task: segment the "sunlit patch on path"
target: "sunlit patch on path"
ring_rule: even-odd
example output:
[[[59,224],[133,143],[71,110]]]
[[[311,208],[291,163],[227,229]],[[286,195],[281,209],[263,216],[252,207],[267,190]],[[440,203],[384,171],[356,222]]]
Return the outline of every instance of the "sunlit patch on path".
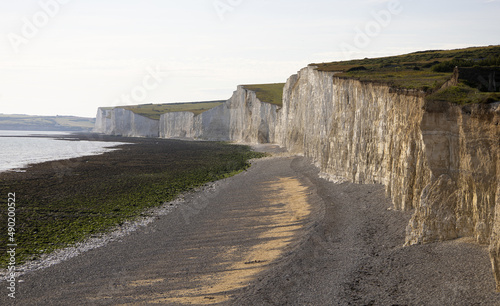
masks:
[[[258,186],[264,196],[265,205],[258,209],[259,215],[249,214],[245,221],[243,217],[235,221],[242,225],[245,231],[255,230],[260,232],[255,245],[249,248],[237,245],[224,249],[207,273],[201,273],[189,281],[194,285],[186,289],[170,291],[166,288],[164,295],[158,293],[150,295],[130,296],[126,298],[135,300],[132,304],[139,303],[166,304],[170,303],[189,304],[210,304],[223,302],[229,300],[231,296],[231,291],[245,287],[270,265],[282,255],[284,249],[290,244],[297,233],[303,226],[303,220],[307,218],[310,213],[310,206],[307,200],[308,188],[303,186],[296,177],[285,177],[275,181],[265,182]],[[152,284],[159,285],[162,281],[166,287],[168,283],[161,279],[148,279],[128,282],[128,287],[147,286]],[[252,209],[243,205],[241,209]],[[247,224],[256,224],[252,227],[247,227]]]

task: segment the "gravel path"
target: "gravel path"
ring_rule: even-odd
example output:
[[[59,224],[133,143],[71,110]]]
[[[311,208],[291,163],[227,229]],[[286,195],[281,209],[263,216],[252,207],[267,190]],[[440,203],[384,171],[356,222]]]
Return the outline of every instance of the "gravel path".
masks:
[[[215,183],[212,187],[186,195],[170,213],[159,213],[155,220],[131,233],[109,241],[105,246],[91,250],[53,266],[23,275],[17,289],[15,304],[6,294],[0,295],[0,305],[117,305],[156,304],[303,305],[500,305],[500,295],[494,292],[495,287],[486,248],[464,240],[404,248],[404,230],[411,213],[392,211],[381,185],[334,184],[320,178],[317,170],[304,157],[281,157],[260,159],[247,171],[237,176]]]

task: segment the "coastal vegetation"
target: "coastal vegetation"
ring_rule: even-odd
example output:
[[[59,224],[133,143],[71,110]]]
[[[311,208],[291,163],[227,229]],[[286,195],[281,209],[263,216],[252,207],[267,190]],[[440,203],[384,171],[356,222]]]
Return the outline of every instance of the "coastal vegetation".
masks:
[[[16,256],[17,264],[37,258],[42,254],[69,246],[90,236],[98,234],[144,214],[146,210],[172,200],[180,194],[210,182],[231,176],[244,170],[249,167],[249,159],[260,157],[264,154],[252,152],[249,147],[217,142],[187,142],[157,139],[120,139],[137,143],[122,146],[120,150],[97,156],[82,157],[65,161],[56,161],[33,165],[24,173],[7,172],[0,174],[0,193],[6,196],[9,192],[15,192],[18,204],[16,210],[17,222],[15,236],[17,245]],[[7,235],[0,235],[0,242],[0,268],[7,268]],[[7,233],[7,209],[0,211],[0,227]],[[109,138],[116,141],[114,137]]]
[[[197,115],[202,113],[215,107],[220,105],[226,101],[209,101],[207,102],[198,102],[176,103],[152,104],[147,104],[132,106],[123,106],[119,108],[121,108],[129,110],[135,113],[155,120],[159,120],[161,115],[166,113],[173,112],[191,112]]]
[[[260,101],[281,106],[282,106],[283,94],[283,90],[285,83],[273,83],[271,84],[263,84],[247,85],[243,85],[244,88],[255,92],[257,97]]]
[[[488,103],[500,100],[500,46],[490,46],[451,50],[433,50],[416,52],[404,55],[377,58],[335,62],[311,64],[321,71],[337,72],[336,76],[343,78],[353,78],[365,82],[372,82],[386,84],[395,88],[415,90],[425,93],[429,100],[446,101],[459,104]],[[456,66],[459,73],[458,84],[443,89],[443,85],[452,78]],[[489,83],[498,84],[492,88]]]

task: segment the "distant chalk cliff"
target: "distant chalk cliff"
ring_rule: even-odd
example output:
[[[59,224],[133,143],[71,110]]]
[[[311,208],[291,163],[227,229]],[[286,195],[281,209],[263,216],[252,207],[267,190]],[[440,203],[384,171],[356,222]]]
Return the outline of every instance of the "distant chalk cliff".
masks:
[[[278,106],[260,101],[256,96],[255,92],[247,90],[243,86],[239,86],[231,98],[221,105],[196,116],[192,113],[184,112],[175,112],[162,115],[160,122],[160,136],[165,138],[180,137],[187,137],[208,140],[222,140],[249,143],[266,143],[275,142],[275,131],[277,124]]]
[[[96,132],[111,135],[115,135],[127,137],[159,137],[159,120],[152,119],[136,114],[129,110],[117,107],[112,109],[106,108],[99,108],[96,117],[96,124],[94,130]]]
[[[231,141],[247,143],[264,143],[275,142],[275,132],[279,106],[263,102],[258,99],[255,92],[246,89],[240,85],[230,99],[218,106],[199,114],[187,111],[169,112],[161,115],[159,120],[152,119],[135,113],[122,107],[110,108],[98,108],[96,123],[94,131],[102,134],[137,137],[186,138],[221,141]]]

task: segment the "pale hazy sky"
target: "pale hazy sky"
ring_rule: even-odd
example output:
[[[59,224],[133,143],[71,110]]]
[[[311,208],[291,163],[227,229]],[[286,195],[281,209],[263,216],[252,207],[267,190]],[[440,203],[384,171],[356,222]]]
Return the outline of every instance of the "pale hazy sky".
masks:
[[[288,77],[309,63],[392,55],[430,49],[445,49],[500,44],[500,0],[456,0],[452,1],[428,0],[352,0],[348,1],[328,0],[270,0],[176,0],[0,0],[0,113],[15,113],[45,115],[74,115],[94,117],[97,107],[133,104],[228,99],[238,84],[285,82]]]

